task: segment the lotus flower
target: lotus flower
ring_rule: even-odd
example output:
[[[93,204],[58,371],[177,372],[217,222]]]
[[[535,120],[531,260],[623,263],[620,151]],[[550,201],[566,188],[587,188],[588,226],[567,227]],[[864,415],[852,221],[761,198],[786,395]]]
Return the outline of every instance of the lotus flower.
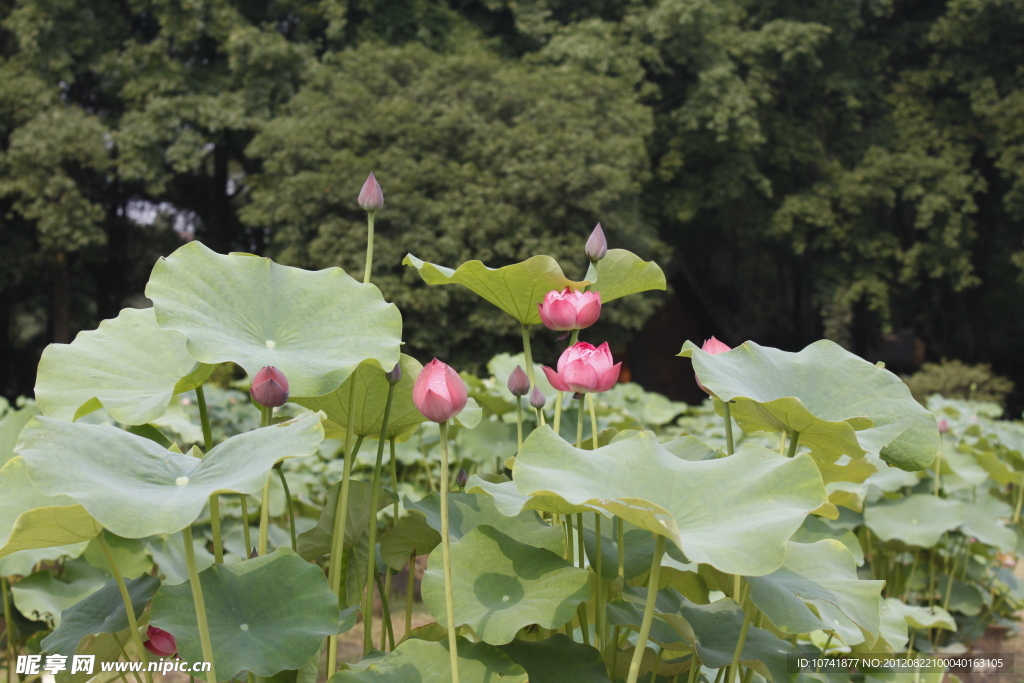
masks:
[[[469,477],[467,472],[464,467],[460,469],[456,476],[456,484],[460,490],[464,489],[468,482]]]
[[[539,387],[535,387],[530,395],[529,402],[532,407],[539,410],[544,407],[546,403],[546,399],[544,395],[540,390]]]
[[[174,636],[163,630],[149,625],[147,633],[148,639],[143,644],[146,649],[155,656],[163,658],[175,656],[177,653],[176,642]]]
[[[604,258],[607,253],[607,241],[600,223],[598,223],[586,243],[585,250],[587,256],[592,262],[596,262]]]
[[[401,363],[396,363],[393,369],[385,373],[385,377],[387,381],[391,384],[397,384],[401,381],[403,373],[401,367]]]
[[[250,391],[252,398],[261,405],[267,407],[279,407],[288,401],[289,394],[289,385],[287,379],[283,373],[274,366],[265,366],[257,373],[253,379]]]
[[[950,429],[948,421],[944,418],[938,421],[938,431],[941,433],[947,433]]]
[[[468,388],[453,368],[435,358],[423,368],[416,380],[413,389],[413,402],[423,415],[433,422],[442,423],[458,415],[466,405],[468,398]]]
[[[614,364],[607,342],[597,347],[585,342],[580,342],[564,350],[557,363],[557,372],[548,367],[542,368],[552,386],[559,391],[572,391],[578,393],[599,393],[607,391],[617,383],[622,363]]]
[[[715,355],[733,350],[729,346],[718,340],[713,335],[710,339],[706,340],[702,346],[701,350],[709,354]],[[699,387],[708,394],[712,396],[715,395],[700,382],[699,377],[695,374],[696,381]]]
[[[563,292],[555,290],[548,292],[542,303],[538,304],[540,316],[544,325],[550,329],[560,331],[566,331],[578,329],[584,329],[594,324],[600,316],[601,308],[601,298],[599,292],[585,292],[573,290],[567,287]]]
[[[510,392],[513,396],[518,397],[526,395],[530,390],[529,378],[521,366],[517,365],[508,380],[507,385]]]
[[[358,196],[358,202],[361,208],[367,211],[375,211],[381,209],[384,203],[384,199],[382,191],[372,172],[371,172],[361,189]]]

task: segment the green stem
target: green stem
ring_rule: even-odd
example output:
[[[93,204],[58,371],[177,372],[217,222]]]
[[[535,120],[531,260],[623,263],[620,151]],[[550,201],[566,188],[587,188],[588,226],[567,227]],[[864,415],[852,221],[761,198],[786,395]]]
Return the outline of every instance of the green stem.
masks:
[[[530,391],[536,385],[535,378],[534,364],[533,363],[529,329],[526,325],[521,325],[521,330],[526,368],[530,386]]]
[[[731,677],[730,681],[738,682],[740,669],[739,664],[740,657],[743,649],[752,617],[751,609],[744,609],[744,618],[739,638],[735,648],[730,666]]]
[[[604,652],[604,599],[603,588],[604,584],[602,571],[603,567],[602,556],[601,515],[602,514],[595,512],[596,560],[596,572],[597,582],[596,587],[595,626],[596,634],[595,639],[597,643],[598,650]]]
[[[397,524],[399,517],[398,486],[397,466],[396,455],[396,449],[395,438],[389,439],[390,459],[390,468],[392,489],[395,494],[395,501],[393,505],[393,524]]]
[[[385,631],[391,635],[390,649],[394,650],[394,640],[390,618],[382,619],[382,623],[380,633],[380,641],[382,644],[382,652],[384,649],[383,645],[385,642]],[[392,571],[390,567],[385,567],[383,590],[382,596],[391,596],[391,583]],[[388,602],[386,597],[382,599],[385,604]]]
[[[390,649],[394,650],[394,633],[393,635],[387,592],[378,572],[376,576],[376,583],[382,602],[382,625],[380,641],[381,645],[381,651],[385,651],[385,629],[390,638]]]
[[[219,496],[215,493],[210,496],[209,501],[215,563],[223,563],[223,547],[219,506]],[[213,438],[204,389],[202,384],[195,389],[204,439],[204,454],[208,454],[213,448]]]
[[[577,555],[578,565],[580,569],[585,569],[584,521],[582,513],[577,513]],[[590,645],[589,621],[588,617],[587,602],[585,601],[579,605],[578,610],[583,641],[585,645]]]
[[[791,458],[795,456],[797,449],[799,440],[800,432],[796,431],[793,431],[790,436],[790,440],[787,455],[787,457]]]
[[[367,214],[367,239],[366,256],[363,283],[369,283],[371,278],[374,242],[374,223],[375,211],[368,211]]]
[[[210,663],[210,671],[207,679],[208,683],[216,683],[217,679],[215,668],[214,656],[207,618],[202,588],[196,565],[192,531],[190,526],[186,526],[182,531],[184,541],[186,560],[197,620],[199,634],[203,656],[205,661]]]
[[[415,569],[416,563],[416,555],[414,551],[410,557],[408,568],[408,577],[406,591],[405,631],[404,638],[408,636],[412,629],[412,620],[414,600]]]
[[[267,553],[269,530],[270,496],[270,478],[268,478],[262,490],[259,530],[258,555],[262,556]],[[271,420],[272,408],[261,406],[261,427],[269,427]]]
[[[517,455],[522,448],[523,438],[523,425],[522,402],[522,396],[516,396],[517,422]]]
[[[726,400],[723,404],[723,415],[725,424],[726,446],[727,455],[732,455],[734,452],[734,444],[732,424],[730,405]]]
[[[636,645],[630,665],[627,683],[636,683],[638,678],[643,657],[652,625],[659,583],[661,563],[665,545],[665,536],[657,535],[649,580],[645,605],[641,626]]]
[[[240,494],[239,496],[241,505],[242,525],[243,537],[245,545],[245,555],[244,559],[248,557],[254,547],[251,543],[248,508],[247,503],[247,494]]]
[[[830,633],[826,641],[826,643],[821,652],[823,658],[824,657],[832,641],[834,634]],[[820,660],[818,664],[815,668],[815,672],[816,674],[820,673]]]
[[[625,580],[624,575],[625,549],[624,536],[624,520],[621,518],[616,518],[618,526],[617,530],[618,572],[618,579],[624,584]]]
[[[291,541],[291,547],[293,551],[297,552],[297,541],[294,512],[292,504],[292,499],[287,481],[282,468],[279,466],[275,468],[282,484],[285,496],[286,510],[288,515]]]
[[[96,538],[102,550],[119,589],[129,623],[129,635],[139,653],[140,658],[144,664],[148,663],[147,651],[143,645],[139,631],[135,612],[128,589],[124,581],[123,576],[104,537],[104,532],[101,532]],[[147,670],[146,674],[147,682],[152,683],[152,674]]]
[[[6,666],[7,674],[7,682],[12,683],[15,669],[16,656],[17,654],[15,636],[15,629],[9,591],[6,577],[0,577],[0,600],[2,600],[3,613],[6,629],[7,649],[8,653]]]
[[[934,494],[937,498],[940,494],[941,484],[941,446],[937,453],[934,465],[935,473]]]
[[[389,419],[396,388],[396,384],[389,383],[376,457],[373,473],[369,526],[368,533],[368,554],[367,565],[365,606],[363,615],[365,627],[364,632],[364,655],[369,653],[373,646],[372,640],[373,606],[373,585],[376,579],[375,552],[377,529],[377,514],[379,502],[381,471]]]
[[[701,664],[695,647],[691,657],[690,669],[688,677],[688,683],[696,683],[701,666]]]
[[[915,550],[913,554],[914,557],[910,573],[905,583],[902,598],[901,598],[903,602],[907,602],[911,585],[914,579],[919,560],[920,554]]]
[[[449,479],[448,426],[446,422],[441,422],[440,426],[442,463],[441,472],[440,502],[441,508],[441,535],[444,576],[446,615],[451,668],[451,683],[459,683],[458,657],[457,646],[457,626],[455,622],[450,554],[449,519],[448,499],[450,486]],[[532,362],[528,354],[527,361],[532,369]],[[524,333],[528,350],[528,334]]]
[[[1022,502],[1024,502],[1024,486],[1017,486],[1017,498],[1012,523],[1017,524],[1019,520],[1022,506]]]

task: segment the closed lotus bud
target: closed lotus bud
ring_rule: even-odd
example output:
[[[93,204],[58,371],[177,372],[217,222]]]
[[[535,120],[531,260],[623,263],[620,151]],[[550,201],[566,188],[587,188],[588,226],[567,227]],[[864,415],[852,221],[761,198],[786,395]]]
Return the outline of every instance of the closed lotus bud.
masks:
[[[607,253],[607,241],[600,223],[598,223],[592,232],[586,243],[585,251],[587,256],[592,262],[596,262],[604,258]]]
[[[715,355],[732,350],[729,346],[718,340],[713,336],[704,342],[701,350],[710,354]],[[695,373],[695,378],[699,387],[710,396],[713,396],[712,392],[710,391],[703,385]]]
[[[396,384],[400,382],[402,378],[402,373],[401,364],[397,363],[392,370],[385,373],[385,377],[390,384]]]
[[[382,191],[372,172],[371,172],[361,189],[358,198],[358,202],[361,208],[367,211],[375,211],[381,209],[384,203],[384,199]]]
[[[464,489],[468,481],[468,474],[465,468],[461,468],[457,474],[456,479],[456,483],[459,489]]]
[[[539,410],[543,408],[547,402],[545,397],[538,387],[535,387],[530,395],[529,402],[532,407]]]
[[[517,365],[508,380],[507,385],[510,392],[516,397],[520,397],[529,393],[530,387],[529,378],[521,366]]]
[[[946,433],[950,430],[948,421],[944,418],[939,420],[938,425],[938,431],[941,433]]]
[[[266,407],[280,407],[287,402],[289,395],[289,385],[287,379],[283,373],[274,366],[265,366],[257,373],[253,379],[250,391],[252,398],[259,404]]]
[[[176,656],[177,652],[176,643],[174,636],[163,630],[149,625],[147,632],[148,639],[143,644],[146,649],[155,656],[163,658]]]
[[[423,368],[416,380],[413,389],[413,401],[419,411],[431,421],[439,423],[445,422],[459,414],[466,406],[468,399],[468,388],[453,368],[435,358]]]

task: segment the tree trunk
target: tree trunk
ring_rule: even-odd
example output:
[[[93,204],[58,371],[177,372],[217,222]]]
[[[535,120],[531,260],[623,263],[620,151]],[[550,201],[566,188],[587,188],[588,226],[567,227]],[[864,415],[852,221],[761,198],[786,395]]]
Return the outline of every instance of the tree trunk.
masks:
[[[71,285],[71,276],[69,258],[64,252],[57,252],[55,260],[52,309],[51,316],[51,338],[54,343],[70,343]]]

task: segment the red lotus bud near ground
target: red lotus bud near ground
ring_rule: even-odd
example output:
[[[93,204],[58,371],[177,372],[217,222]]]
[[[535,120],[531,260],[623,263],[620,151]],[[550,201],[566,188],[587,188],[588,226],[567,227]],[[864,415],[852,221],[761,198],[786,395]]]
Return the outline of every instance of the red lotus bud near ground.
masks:
[[[530,395],[529,402],[532,407],[539,410],[543,408],[547,402],[545,397],[538,387],[534,387],[534,388]]]
[[[599,319],[601,311],[601,297],[599,292],[587,292],[577,291],[567,288],[561,292],[554,290],[545,295],[543,302],[538,304],[540,317],[544,325],[552,330],[565,331],[579,329],[584,329],[592,325]]]
[[[607,391],[617,382],[621,368],[621,362],[613,365],[613,358],[607,343],[597,347],[585,342],[580,342],[564,350],[557,363],[557,372],[548,367],[543,369],[551,385],[559,391],[572,391],[578,393],[599,393]]]
[[[358,202],[361,208],[367,211],[375,211],[381,209],[384,203],[384,199],[382,191],[373,173],[371,172],[361,189],[358,196]]]
[[[529,378],[521,366],[517,365],[509,377],[507,387],[514,397],[520,397],[529,393],[530,387]]]
[[[592,232],[586,243],[585,250],[587,256],[593,262],[603,259],[607,253],[607,241],[600,223],[598,223]]]
[[[253,379],[250,391],[252,398],[259,404],[266,407],[279,407],[288,401],[289,394],[289,385],[286,377],[281,371],[272,366],[265,366],[257,373]]]
[[[413,402],[423,415],[433,422],[442,423],[458,415],[466,405],[468,398],[468,388],[453,368],[435,358],[427,364],[417,378],[413,388]]]
[[[174,636],[163,630],[149,625],[147,632],[148,640],[143,643],[144,647],[155,656],[163,658],[175,656],[177,653],[176,642]]]

